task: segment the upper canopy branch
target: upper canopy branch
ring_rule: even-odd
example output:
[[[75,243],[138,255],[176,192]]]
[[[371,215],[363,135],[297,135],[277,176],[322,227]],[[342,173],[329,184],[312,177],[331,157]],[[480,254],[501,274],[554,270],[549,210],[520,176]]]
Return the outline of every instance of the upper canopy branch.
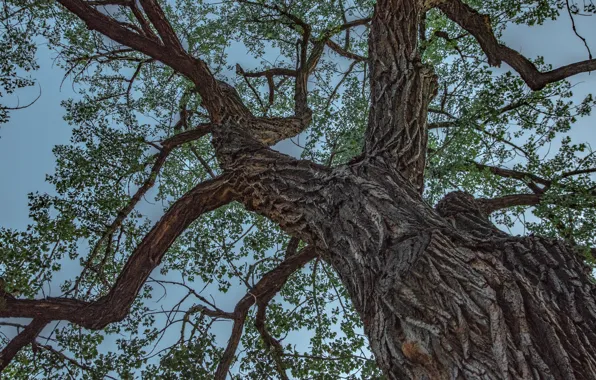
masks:
[[[596,59],[591,59],[567,65],[548,72],[540,72],[532,62],[516,51],[500,43],[495,36],[491,26],[489,16],[481,14],[460,0],[450,0],[441,3],[437,6],[448,17],[474,36],[487,56],[489,64],[493,66],[499,66],[503,60],[520,74],[522,78],[532,90],[540,90],[547,85],[580,73],[596,70]]]
[[[157,40],[148,35],[135,32],[125,27],[111,17],[105,15],[83,0],[56,0],[62,5],[85,22],[89,30],[95,30],[115,41],[147,55],[162,62],[188,78],[195,84],[206,108],[214,122],[219,122],[228,113],[243,109],[234,104],[238,101],[230,96],[223,94],[217,81],[212,74],[204,61],[194,58],[183,49],[171,26],[166,19],[161,8],[154,0],[140,0],[144,10],[163,41]]]
[[[534,206],[544,202],[547,204],[556,205],[567,207],[574,209],[583,209],[596,206],[596,204],[591,204],[579,203],[568,200],[578,194],[572,192],[552,197],[547,197],[545,191],[532,194],[525,194],[527,193],[505,195],[500,197],[490,198],[481,198],[477,200],[481,205],[484,212],[488,215],[495,211],[518,206]]]
[[[540,184],[547,187],[551,185],[552,181],[530,173],[499,167],[486,165],[475,162],[471,163],[481,170],[487,170],[496,175],[506,178],[510,178],[518,180],[527,182],[529,181]]]
[[[333,40],[330,39],[326,41],[326,45],[337,54],[346,58],[361,62],[367,61],[367,57],[351,52],[342,47],[338,44],[333,41]]]
[[[185,52],[174,30],[166,19],[163,11],[156,0],[139,0],[143,9],[147,15],[150,21],[157,31],[163,43],[171,49],[173,49],[178,52]]]
[[[382,157],[397,168],[419,192],[422,192],[426,157],[428,134],[426,123],[428,107],[437,90],[437,78],[429,67],[422,64],[418,45],[418,32],[422,11],[420,2],[415,0],[379,0],[376,5],[369,36],[369,52],[371,95],[371,103],[365,139],[364,153],[369,156]]]
[[[297,92],[299,98],[296,117],[271,119],[261,118],[255,118],[245,106],[234,88],[221,81],[216,80],[203,60],[194,58],[183,49],[173,29],[166,19],[163,11],[155,0],[145,0],[139,1],[151,24],[157,31],[161,40],[149,36],[145,33],[138,33],[123,26],[112,18],[105,15],[82,0],[57,0],[65,7],[84,21],[90,30],[96,30],[113,40],[132,49],[147,55],[168,65],[177,72],[189,78],[196,86],[197,91],[201,97],[203,105],[207,110],[213,123],[217,124],[230,119],[245,119],[244,128],[255,128],[253,136],[266,144],[271,145],[283,139],[291,137],[304,130],[310,121],[311,113],[306,106],[306,86],[301,86]],[[142,17],[138,8],[135,14],[137,18]],[[273,130],[266,130],[269,126]]]
[[[307,85],[309,77],[315,69],[322,55],[325,45],[334,48],[336,44],[331,41],[332,36],[343,31],[346,31],[352,28],[370,23],[371,18],[365,18],[348,21],[337,27],[328,29],[324,31],[317,37],[312,36],[313,27],[307,22],[300,17],[294,14],[287,8],[274,4],[270,4],[245,0],[237,0],[238,3],[262,8],[276,13],[290,22],[286,25],[300,34],[301,37],[297,44],[297,64],[296,70],[292,70],[276,68],[256,73],[248,73],[237,66],[237,72],[245,77],[256,77],[265,76],[269,80],[270,96],[270,101],[273,96],[273,87],[271,79],[273,75],[282,75],[295,77],[295,115],[300,118],[306,117],[310,120],[310,111],[307,104]],[[351,54],[338,46],[339,49],[333,49],[345,55]],[[309,54],[309,44],[313,45]]]

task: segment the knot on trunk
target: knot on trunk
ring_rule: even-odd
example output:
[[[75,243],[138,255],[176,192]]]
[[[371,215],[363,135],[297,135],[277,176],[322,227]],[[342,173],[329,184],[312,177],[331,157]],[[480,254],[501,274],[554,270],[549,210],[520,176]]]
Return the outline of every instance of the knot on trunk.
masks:
[[[448,194],[436,205],[436,210],[440,215],[446,219],[455,227],[477,236],[486,237],[486,236],[503,235],[504,233],[496,228],[490,221],[487,214],[482,207],[482,203],[474,198],[471,194],[460,191],[456,191]]]

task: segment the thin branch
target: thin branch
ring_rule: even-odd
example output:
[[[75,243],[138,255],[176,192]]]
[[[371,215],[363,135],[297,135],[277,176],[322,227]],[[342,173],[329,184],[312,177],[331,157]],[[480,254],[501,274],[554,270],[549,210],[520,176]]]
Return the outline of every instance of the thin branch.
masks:
[[[552,184],[552,181],[543,178],[534,174],[515,170],[482,164],[475,162],[471,163],[481,170],[487,170],[496,175],[500,176],[500,177],[516,179],[518,180],[527,182],[529,180],[534,182],[539,183],[548,187]]]
[[[236,64],[236,73],[243,76],[248,77],[259,77],[282,76],[290,76],[294,77],[297,75],[297,71],[293,69],[281,68],[273,68],[262,71],[256,72],[247,72],[238,64]]]
[[[296,254],[288,257],[275,268],[264,275],[261,279],[237,304],[234,311],[235,319],[231,335],[224,353],[217,368],[214,379],[219,380],[225,380],[230,367],[231,366],[242,334],[243,328],[248,311],[256,302],[260,305],[266,305],[281,289],[292,274],[318,255],[314,247],[306,247]]]
[[[368,58],[358,54],[349,51],[345,49],[330,39],[326,40],[326,45],[335,52],[339,55],[356,61],[363,62],[368,60]]]
[[[581,169],[565,172],[561,174],[559,178],[565,178],[576,175],[587,174],[596,173],[596,168],[590,168],[586,169]]]
[[[575,20],[571,11],[569,0],[566,0],[566,6],[572,25],[572,29],[575,35],[582,41],[585,46],[587,50],[589,59],[593,59],[592,54],[589,46],[585,38],[579,34],[576,27]]]
[[[336,86],[327,100],[327,101],[324,108],[326,110],[328,109],[333,99],[341,86],[353,70],[356,64],[360,62],[357,61],[353,61],[350,65],[348,69],[343,75],[341,79]]]
[[[42,344],[35,341],[31,343],[35,347],[42,348],[47,351],[48,351],[61,360],[68,362],[81,369],[86,371],[93,372],[93,368],[83,364],[72,358],[67,356],[62,352],[57,350],[53,347],[49,345]],[[115,380],[117,379],[104,373],[103,377]]]

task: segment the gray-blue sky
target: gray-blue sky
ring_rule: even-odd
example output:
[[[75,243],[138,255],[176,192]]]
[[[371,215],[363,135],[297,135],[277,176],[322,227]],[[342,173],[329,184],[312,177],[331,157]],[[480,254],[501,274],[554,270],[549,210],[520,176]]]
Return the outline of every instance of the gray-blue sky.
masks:
[[[27,193],[36,191],[45,192],[52,191],[52,187],[44,181],[45,174],[53,171],[55,160],[52,149],[55,145],[68,143],[72,128],[63,120],[64,110],[60,105],[60,101],[76,95],[67,81],[60,90],[63,74],[53,63],[53,57],[56,53],[50,52],[43,44],[39,48],[38,60],[41,68],[32,74],[40,85],[19,91],[13,96],[3,100],[10,106],[29,103],[41,92],[40,98],[29,108],[12,112],[10,121],[5,125],[0,126],[0,173],[4,180],[0,190],[0,226],[14,228],[25,228],[28,222]]]

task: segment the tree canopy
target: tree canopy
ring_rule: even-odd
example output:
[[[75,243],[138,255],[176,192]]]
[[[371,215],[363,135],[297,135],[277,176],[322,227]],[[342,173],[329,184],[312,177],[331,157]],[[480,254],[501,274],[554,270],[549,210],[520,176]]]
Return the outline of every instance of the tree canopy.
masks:
[[[81,96],[62,103],[72,130],[71,144],[55,146],[56,168],[45,179],[56,188],[52,194],[29,193],[30,224],[25,231],[0,228],[0,317],[33,317],[3,320],[3,375],[14,379],[59,376],[67,378],[212,378],[215,374],[239,378],[377,378],[381,375],[362,329],[362,321],[336,272],[312,245],[287,233],[271,218],[236,200],[229,184],[233,180],[214,134],[220,124],[239,121],[266,147],[298,135],[303,165],[317,165],[325,170],[359,160],[365,144],[371,101],[369,35],[375,0],[298,1],[108,0],[3,0],[0,43],[0,95],[7,96],[35,83],[36,45],[43,41],[57,55],[56,63]],[[588,42],[576,27],[575,19],[596,13],[592,0],[490,1],[428,0],[417,32],[422,64],[432,68],[438,81],[428,112],[428,137],[423,184],[417,185],[427,203],[433,206],[448,193],[457,189],[475,195],[494,222],[506,229],[522,222],[528,233],[559,238],[580,248],[589,266],[594,263],[596,215],[596,156],[589,137],[570,134],[576,120],[589,115],[596,104],[592,94],[576,102],[569,76],[596,69]],[[499,42],[504,29],[512,24],[535,25],[561,18],[572,20],[573,29],[586,48],[586,60],[555,69],[540,57],[526,57]],[[10,112],[29,112],[0,106],[0,122],[9,122]],[[294,184],[289,182],[280,196],[292,200]],[[524,216],[533,214],[536,221],[523,222]],[[289,209],[270,211],[291,214]]]

